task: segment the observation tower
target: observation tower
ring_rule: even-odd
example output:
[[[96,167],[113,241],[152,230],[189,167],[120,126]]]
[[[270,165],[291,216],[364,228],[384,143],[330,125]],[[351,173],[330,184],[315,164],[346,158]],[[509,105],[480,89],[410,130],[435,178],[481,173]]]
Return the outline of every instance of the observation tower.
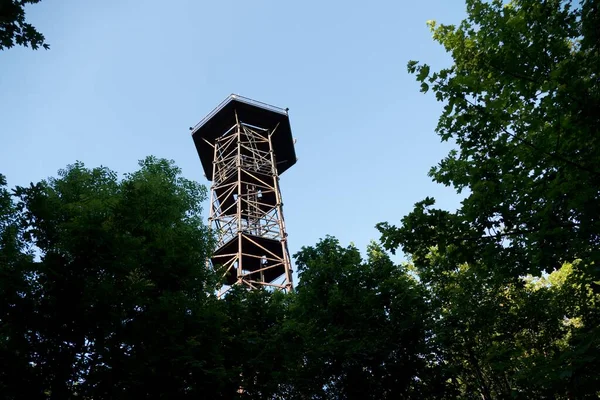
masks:
[[[289,291],[293,287],[291,266],[283,210],[283,204],[279,184],[279,176],[297,162],[287,108],[283,109],[236,95],[230,95],[191,130],[193,139],[206,176],[211,182],[209,224],[217,238],[216,250],[209,261],[215,269],[223,273],[224,283],[219,295],[225,294],[233,285],[243,285],[252,289],[267,287]]]

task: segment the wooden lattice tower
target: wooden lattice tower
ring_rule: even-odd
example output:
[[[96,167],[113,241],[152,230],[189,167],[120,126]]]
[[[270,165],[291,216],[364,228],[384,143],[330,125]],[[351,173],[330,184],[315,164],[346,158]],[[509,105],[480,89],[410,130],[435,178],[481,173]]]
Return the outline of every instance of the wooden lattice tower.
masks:
[[[294,144],[287,110],[275,107],[236,95],[231,95],[192,129],[192,136],[207,178],[212,181],[210,200],[209,224],[217,236],[217,247],[209,263],[224,274],[224,286],[219,294],[223,294],[234,285],[243,285],[249,288],[267,287],[289,291],[293,287],[291,266],[278,177],[296,162]]]

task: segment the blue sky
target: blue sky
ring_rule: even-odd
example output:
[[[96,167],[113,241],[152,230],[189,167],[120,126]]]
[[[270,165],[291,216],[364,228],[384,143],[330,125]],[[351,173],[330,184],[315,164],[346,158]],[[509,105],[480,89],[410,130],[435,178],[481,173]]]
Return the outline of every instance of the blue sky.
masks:
[[[345,244],[353,242],[363,251],[370,240],[379,238],[374,226],[379,221],[397,222],[422,198],[433,195],[442,207],[455,209],[460,199],[451,189],[432,183],[426,172],[451,149],[433,133],[441,108],[432,95],[422,95],[414,78],[405,71],[408,59],[425,61],[435,68],[450,65],[450,57],[432,39],[425,22],[430,19],[443,23],[457,23],[465,16],[463,0],[379,1],[219,1],[45,0],[27,9],[27,17],[46,37],[52,48],[48,51],[14,48],[0,53],[0,169],[13,187],[55,175],[57,170],[79,159],[89,166],[105,165],[123,174],[136,169],[138,160],[150,154],[175,160],[187,177],[207,184],[188,129],[232,92],[289,109],[299,162],[280,178],[291,253],[331,233]]]

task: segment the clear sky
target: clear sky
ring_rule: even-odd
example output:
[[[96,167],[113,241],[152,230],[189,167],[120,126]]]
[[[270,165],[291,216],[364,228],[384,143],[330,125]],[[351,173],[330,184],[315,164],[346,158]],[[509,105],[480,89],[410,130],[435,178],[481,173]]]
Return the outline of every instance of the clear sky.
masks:
[[[138,160],[150,154],[175,160],[187,177],[207,184],[188,129],[232,92],[281,107],[289,107],[299,162],[280,177],[291,253],[330,233],[346,244],[353,242],[363,251],[370,240],[379,238],[373,225],[384,220],[396,223],[422,198],[433,195],[442,207],[454,209],[460,200],[451,189],[432,183],[426,172],[450,150],[433,132],[442,106],[430,95],[422,95],[414,78],[406,72],[406,61],[416,59],[438,67],[450,65],[449,55],[431,39],[426,20],[457,24],[465,15],[463,0],[308,1],[88,0],[45,0],[27,9],[27,18],[45,35],[52,48],[48,51],[14,48],[0,53],[0,172],[6,175],[10,186],[21,185],[55,175],[57,170],[79,159],[89,167],[105,165],[121,173],[135,170]]]

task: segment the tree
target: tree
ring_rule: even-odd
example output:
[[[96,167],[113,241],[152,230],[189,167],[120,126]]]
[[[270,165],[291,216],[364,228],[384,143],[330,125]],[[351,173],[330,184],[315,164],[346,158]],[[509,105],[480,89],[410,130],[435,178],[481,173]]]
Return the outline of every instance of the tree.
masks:
[[[290,311],[290,318],[285,329],[287,338],[299,352],[294,365],[287,367],[296,373],[291,380],[294,390],[292,398],[341,399],[423,398],[426,390],[435,391],[435,385],[426,362],[429,355],[426,339],[427,308],[422,291],[404,269],[393,264],[386,254],[374,243],[368,248],[368,259],[363,260],[358,250],[352,246],[343,249],[335,238],[327,237],[315,246],[305,247],[295,255],[300,278]]]
[[[413,61],[408,63],[408,71],[415,74],[423,92],[433,91],[437,99],[445,104],[436,129],[442,140],[452,140],[457,147],[429,172],[433,180],[467,193],[456,213],[434,208],[435,200],[430,198],[418,203],[398,228],[386,223],[378,224],[385,248],[395,251],[399,246],[409,255],[420,278],[447,315],[437,323],[438,332],[451,332],[459,342],[444,341],[440,345],[446,357],[453,353],[452,368],[468,371],[483,398],[502,398],[508,394],[521,396],[529,390],[532,397],[573,396],[595,396],[599,378],[593,373],[600,364],[600,310],[597,306],[600,280],[600,113],[600,15],[598,1],[522,0],[504,1],[467,0],[467,18],[457,26],[429,23],[435,39],[452,55],[453,65],[435,72],[429,65]],[[513,340],[529,328],[534,341],[522,347],[551,346],[540,360],[513,356],[500,370],[507,372],[511,391],[503,391],[500,383],[476,377],[477,365],[486,360],[490,376],[499,379],[488,358],[491,345],[507,350],[510,343],[491,339],[500,334]],[[558,289],[530,292],[523,287],[523,276],[532,275],[539,278],[559,271],[566,265],[573,265],[569,288],[583,302],[576,317]],[[510,292],[519,315],[510,317],[501,306],[503,293]],[[560,326],[563,317],[580,318],[580,325],[567,331]],[[521,382],[517,369],[539,373],[537,381]],[[482,352],[472,358],[466,350],[477,350],[476,341]],[[554,372],[550,371],[559,359],[563,365]],[[526,359],[527,369],[518,363]]]
[[[227,399],[237,394],[246,399],[265,399],[288,398],[285,393],[290,378],[293,374],[291,356],[299,349],[294,349],[286,334],[284,326],[289,317],[289,307],[292,297],[279,292],[269,292],[265,290],[248,290],[242,286],[234,286],[221,301],[225,316],[223,327],[221,348],[226,373],[225,382],[221,398]]]
[[[574,353],[573,338],[581,333],[583,318],[600,299],[580,277],[576,263],[565,265],[548,276],[536,278],[530,276],[511,282],[499,279],[482,267],[463,264],[430,281],[427,287],[433,321],[432,334],[435,351],[445,368],[451,390],[458,392],[458,397],[468,399],[535,398],[543,399],[582,398],[596,391],[581,387],[581,382],[574,378],[573,372],[585,358]],[[429,257],[434,264],[447,262],[446,257],[441,257],[434,249]]]
[[[1,372],[4,398],[69,398],[76,395],[82,398],[175,398],[207,394],[211,397],[220,393],[222,381],[218,341],[222,319],[213,294],[216,287],[215,276],[205,266],[205,260],[211,250],[212,240],[202,221],[200,204],[205,198],[205,188],[181,177],[179,169],[171,162],[150,157],[140,162],[140,170],[119,180],[116,173],[104,167],[89,169],[79,162],[59,172],[59,177],[15,189],[16,203],[7,201],[6,190],[2,191],[0,235],[2,239],[2,275],[10,277],[11,287],[2,279],[1,355],[11,363],[2,362]],[[36,257],[27,252],[26,248],[35,249]]]
[[[45,41],[44,35],[38,31],[34,26],[26,22],[25,17],[25,5],[39,3],[41,0],[0,0],[0,50],[8,49],[15,45],[28,46],[35,50],[42,46],[45,49],[49,49],[49,45]]]
[[[515,0],[505,5],[502,1],[468,0],[468,18],[457,27],[430,23],[435,39],[452,54],[454,65],[434,73],[428,65],[410,61],[408,68],[422,84],[422,91],[433,90],[437,99],[446,103],[436,130],[443,140],[454,140],[458,147],[429,172],[436,182],[454,186],[459,192],[465,189],[469,191],[458,214],[461,222],[467,223],[470,229],[448,239],[448,245],[476,240],[480,246],[495,246],[494,257],[500,252],[507,260],[505,268],[509,275],[531,273],[550,272],[565,262],[581,259],[590,274],[600,278],[600,220],[597,211],[600,207],[600,145],[600,78],[600,14],[597,1],[588,0],[575,7],[568,1]]]
[[[28,288],[26,271],[33,259],[32,254],[27,251],[25,242],[23,238],[23,230],[19,227],[17,210],[10,193],[6,188],[6,178],[0,174],[0,357],[2,364],[0,371],[0,392],[7,398],[18,398],[20,393],[27,397],[29,387],[28,382],[33,379],[34,375],[29,367],[27,359],[20,354],[28,348],[27,341],[23,334],[22,328],[31,309],[32,298],[24,296]]]
[[[0,388],[4,398],[58,399],[76,397],[84,399],[155,398],[315,398],[418,398],[445,393],[444,378],[432,360],[426,302],[423,289],[404,268],[393,264],[380,247],[371,244],[365,261],[355,247],[342,248],[334,238],[328,238],[296,254],[302,280],[294,294],[233,288],[223,300],[216,299],[217,276],[204,265],[212,247],[212,238],[201,220],[200,205],[205,198],[205,189],[181,177],[174,163],[150,157],[140,163],[140,170],[119,179],[116,173],[104,167],[89,169],[79,162],[64,169],[55,177],[7,192],[3,176],[0,182],[0,336]]]

